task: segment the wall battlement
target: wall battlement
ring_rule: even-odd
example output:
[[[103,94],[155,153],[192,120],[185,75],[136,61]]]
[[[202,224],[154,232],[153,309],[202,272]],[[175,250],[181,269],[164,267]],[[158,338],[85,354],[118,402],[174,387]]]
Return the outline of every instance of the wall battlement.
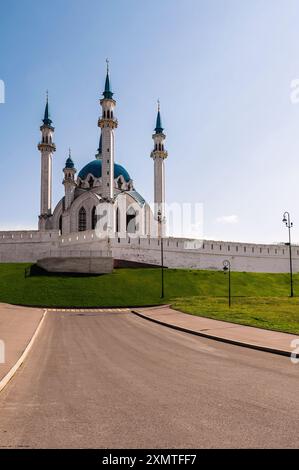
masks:
[[[94,230],[72,233],[67,236],[61,236],[58,231],[36,231],[10,231],[0,232],[0,262],[34,262],[45,257],[58,256],[69,253],[76,254],[80,257],[97,255],[110,249],[114,258],[153,264],[160,264],[160,258],[161,242],[159,238],[127,236],[123,238],[98,238]],[[166,237],[164,242],[165,266],[176,268],[207,269],[222,269],[223,259],[230,259],[232,266],[232,270],[238,271],[265,272],[289,272],[289,248],[284,244],[261,244],[234,242],[228,242],[208,240],[192,240],[180,238]],[[294,272],[299,272],[299,245],[293,245],[292,250]]]

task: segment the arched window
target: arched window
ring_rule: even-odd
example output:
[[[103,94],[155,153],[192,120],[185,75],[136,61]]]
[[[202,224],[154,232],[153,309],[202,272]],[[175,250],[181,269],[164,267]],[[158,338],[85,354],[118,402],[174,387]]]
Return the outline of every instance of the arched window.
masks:
[[[120,177],[117,182],[118,188],[120,191],[122,188],[122,181]]]
[[[92,188],[94,184],[94,180],[92,176],[91,175],[88,181],[90,188]]]
[[[127,233],[135,233],[136,231],[136,212],[133,207],[130,207],[127,212],[126,217]]]
[[[86,229],[86,211],[84,207],[81,207],[79,211],[78,224],[78,231],[85,231]]]
[[[120,215],[119,208],[117,208],[116,211],[116,225],[115,223],[116,229],[116,233],[119,233],[120,231]]]
[[[91,217],[91,224],[92,230],[95,230],[97,224],[97,220],[96,207],[94,206],[92,210]]]
[[[60,236],[62,233],[62,215],[60,215],[59,220],[59,226]]]

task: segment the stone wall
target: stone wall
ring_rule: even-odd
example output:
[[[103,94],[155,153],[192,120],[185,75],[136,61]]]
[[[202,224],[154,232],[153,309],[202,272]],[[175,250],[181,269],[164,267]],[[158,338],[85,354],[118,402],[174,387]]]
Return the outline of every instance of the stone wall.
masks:
[[[0,262],[34,262],[42,258],[60,256],[60,254],[80,257],[93,256],[98,256],[111,250],[113,258],[160,265],[161,255],[160,239],[138,238],[130,237],[129,238],[99,239],[94,231],[73,233],[66,237],[62,236],[56,231],[41,232],[37,231],[18,231],[16,232],[0,232]],[[267,272],[289,272],[289,253],[288,246],[281,244],[272,245],[214,241],[198,241],[176,238],[165,238],[164,243],[164,257],[166,266],[174,268],[222,269],[223,260],[227,259],[231,261],[232,269],[236,271]],[[299,272],[299,246],[292,246],[293,272]]]

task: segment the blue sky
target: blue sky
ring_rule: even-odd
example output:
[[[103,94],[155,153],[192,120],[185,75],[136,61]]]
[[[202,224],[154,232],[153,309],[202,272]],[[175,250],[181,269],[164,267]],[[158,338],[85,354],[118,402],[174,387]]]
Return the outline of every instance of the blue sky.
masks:
[[[116,161],[124,165],[134,180],[136,188],[150,202],[153,197],[153,163],[149,156],[152,146],[151,136],[155,120],[157,97],[161,100],[163,122],[167,136],[166,186],[168,202],[204,202],[204,237],[228,240],[272,242],[285,240],[287,233],[281,221],[283,211],[290,210],[294,223],[293,238],[299,241],[299,103],[293,104],[290,99],[290,82],[299,77],[299,2],[295,0],[125,0],[53,0],[49,3],[32,0],[2,0],[0,16],[0,77],[6,84],[6,103],[0,105],[0,170],[2,176],[0,190],[0,229],[36,226],[39,209],[40,155],[36,147],[40,137],[39,130],[45,99],[45,90],[49,89],[51,113],[55,127],[56,152],[54,156],[54,204],[63,196],[62,170],[70,145],[77,170],[94,158],[98,142],[99,99],[104,86],[105,58],[110,57],[111,76],[119,123],[116,138]]]

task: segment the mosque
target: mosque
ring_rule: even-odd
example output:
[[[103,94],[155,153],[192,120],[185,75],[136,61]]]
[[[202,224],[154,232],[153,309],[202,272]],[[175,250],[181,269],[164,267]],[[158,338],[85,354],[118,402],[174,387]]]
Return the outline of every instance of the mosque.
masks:
[[[38,145],[41,161],[40,207],[37,230],[0,231],[0,262],[24,262],[37,263],[48,271],[91,273],[110,272],[114,266],[128,265],[135,266],[153,265],[160,266],[162,257],[166,267],[217,270],[223,268],[223,261],[230,260],[232,270],[258,272],[288,272],[290,268],[289,259],[289,247],[284,244],[263,244],[207,240],[198,240],[165,236],[165,161],[168,155],[164,146],[165,136],[161,118],[160,105],[157,112],[156,124],[153,134],[153,148],[150,155],[153,161],[154,169],[153,187],[154,201],[153,207],[145,200],[135,187],[132,177],[124,167],[115,162],[115,131],[119,125],[115,113],[116,102],[111,88],[108,64],[103,95],[100,101],[100,116],[98,120],[99,134],[99,146],[94,159],[77,172],[70,151],[63,170],[64,195],[53,210],[52,205],[52,170],[53,158],[56,148],[54,137],[54,127],[49,110],[49,103],[47,99],[41,127],[41,139]],[[293,272],[299,272],[299,246],[292,246]]]
[[[101,113],[97,124],[100,129],[99,147],[94,159],[86,164],[78,173],[70,153],[65,163],[63,184],[64,188],[64,195],[52,211],[52,160],[56,147],[54,141],[54,128],[50,116],[48,98],[45,109],[43,123],[41,127],[41,142],[37,145],[41,155],[41,194],[39,224],[39,231],[56,230],[62,235],[96,229],[98,221],[101,217],[101,204],[104,202],[109,204],[113,214],[110,221],[110,231],[123,234],[130,233],[135,233],[138,227],[138,234],[149,235],[154,219],[149,205],[135,188],[133,181],[127,170],[115,161],[115,130],[118,124],[115,114],[116,102],[113,98],[113,93],[111,89],[108,64],[103,97],[100,101]],[[154,160],[155,176],[155,208],[162,215],[164,203],[164,161],[167,156],[164,146],[164,137],[159,106],[153,138],[154,148],[151,156]]]

